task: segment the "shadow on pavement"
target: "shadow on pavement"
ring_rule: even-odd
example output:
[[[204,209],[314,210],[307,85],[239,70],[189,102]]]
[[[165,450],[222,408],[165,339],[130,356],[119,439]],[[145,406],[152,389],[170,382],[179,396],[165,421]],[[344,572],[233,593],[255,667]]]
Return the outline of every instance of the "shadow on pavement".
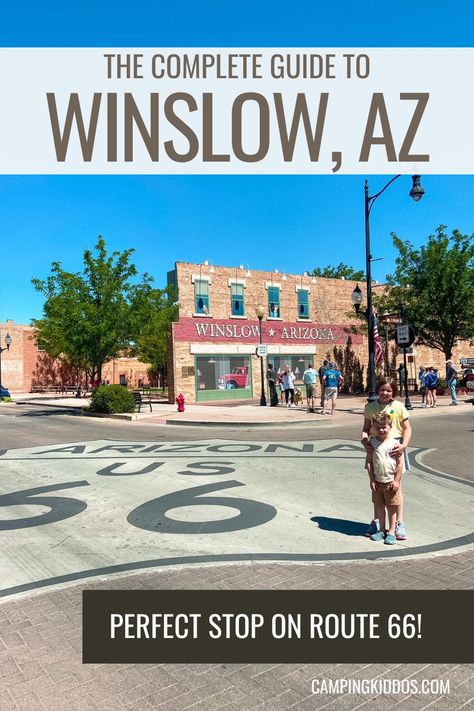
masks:
[[[356,536],[363,537],[367,528],[367,524],[349,520],[319,516],[311,517],[311,521],[316,522],[321,530],[333,531],[339,533],[349,536]]]
[[[57,409],[47,408],[49,409],[31,411],[15,414],[15,417],[42,417],[58,415],[73,415],[78,416],[83,413],[77,411],[77,409],[55,408]]]

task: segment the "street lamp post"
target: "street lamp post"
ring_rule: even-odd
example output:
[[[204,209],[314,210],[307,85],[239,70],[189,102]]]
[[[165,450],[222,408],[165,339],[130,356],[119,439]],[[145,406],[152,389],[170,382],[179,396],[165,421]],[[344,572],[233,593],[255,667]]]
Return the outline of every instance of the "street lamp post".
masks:
[[[2,368],[2,363],[1,356],[4,350],[9,350],[12,341],[11,336],[7,333],[5,340],[6,347],[1,347],[1,344],[0,347],[0,392],[1,394],[2,382],[1,378]]]
[[[267,404],[265,392],[264,377],[264,373],[263,356],[260,356],[261,387],[260,406],[266,406]],[[262,321],[265,311],[265,307],[260,304],[256,306],[255,312],[259,321],[259,341],[261,346],[263,342],[262,339]]]
[[[408,411],[413,409],[409,396],[408,391],[408,382],[407,359],[407,350],[404,346],[403,351],[403,356],[404,378],[404,382],[403,382],[405,393],[405,407]]]
[[[372,305],[372,288],[371,265],[372,260],[370,240],[370,214],[373,204],[382,193],[397,179],[402,176],[398,174],[388,181],[384,187],[377,193],[371,196],[369,194],[369,185],[366,179],[364,188],[365,206],[365,238],[366,260],[367,305],[366,314],[368,326],[368,341],[369,359],[368,374],[369,394],[368,401],[377,400],[376,385],[373,310]],[[420,181],[420,175],[412,175],[412,187],[409,194],[416,203],[420,200],[425,192]],[[353,291],[353,302],[358,312],[362,298],[362,293],[360,293],[360,300],[357,302],[359,295],[354,296],[355,290]]]
[[[380,318],[380,321],[383,323],[385,332],[385,374],[387,378],[389,375],[389,345],[388,330],[388,326],[390,315],[388,312],[384,312]]]

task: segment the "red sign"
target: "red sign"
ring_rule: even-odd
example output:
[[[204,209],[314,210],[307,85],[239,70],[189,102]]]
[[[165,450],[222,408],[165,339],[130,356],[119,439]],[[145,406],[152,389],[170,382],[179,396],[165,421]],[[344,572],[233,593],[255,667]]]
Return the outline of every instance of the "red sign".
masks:
[[[301,345],[316,344],[329,344],[346,345],[347,343],[362,344],[362,335],[350,333],[352,326],[330,324],[300,323],[265,320],[262,324],[262,339],[269,347],[272,343]],[[175,341],[218,343],[225,343],[246,342],[251,344],[259,342],[259,323],[254,321],[244,321],[182,317],[178,323],[174,324],[174,337]]]

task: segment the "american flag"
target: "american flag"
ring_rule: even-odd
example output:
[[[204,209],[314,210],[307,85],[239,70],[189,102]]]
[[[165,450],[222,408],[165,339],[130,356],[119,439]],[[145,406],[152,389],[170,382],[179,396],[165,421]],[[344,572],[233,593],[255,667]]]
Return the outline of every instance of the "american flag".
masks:
[[[378,365],[383,361],[383,350],[378,329],[378,323],[377,319],[375,315],[373,315],[373,332],[375,356],[375,364]]]

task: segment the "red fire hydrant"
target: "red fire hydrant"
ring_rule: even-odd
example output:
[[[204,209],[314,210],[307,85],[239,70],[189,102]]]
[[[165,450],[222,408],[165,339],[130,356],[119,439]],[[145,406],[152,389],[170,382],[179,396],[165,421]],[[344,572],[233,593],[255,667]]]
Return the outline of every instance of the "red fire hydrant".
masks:
[[[183,394],[179,392],[179,394],[176,398],[176,402],[178,406],[177,412],[184,412],[185,410],[185,398]]]

